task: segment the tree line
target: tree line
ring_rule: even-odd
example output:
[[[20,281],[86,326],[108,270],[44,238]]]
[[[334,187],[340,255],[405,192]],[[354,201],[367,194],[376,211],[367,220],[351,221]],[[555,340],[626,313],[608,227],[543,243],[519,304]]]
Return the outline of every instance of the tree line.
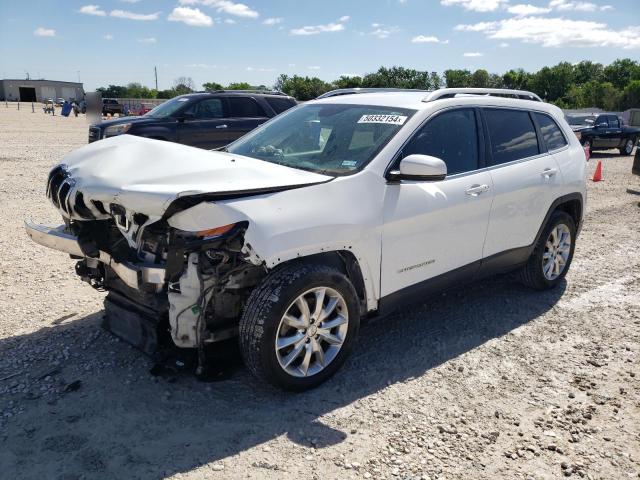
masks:
[[[281,91],[302,101],[312,99],[330,90],[340,88],[403,88],[431,90],[443,87],[477,87],[522,89],[532,91],[545,100],[565,109],[577,109],[591,107],[614,111],[640,107],[640,62],[626,58],[617,60],[608,65],[585,60],[575,64],[563,62],[551,67],[544,67],[536,72],[528,72],[522,69],[512,69],[503,74],[490,73],[486,70],[449,69],[440,74],[434,71],[423,71],[401,67],[380,67],[377,71],[360,76],[342,76],[331,83],[316,77],[280,74],[274,83],[273,89]],[[103,97],[130,98],[168,98],[195,91],[194,81],[189,77],[181,77],[175,80],[171,89],[157,91],[133,82],[125,86],[110,85],[98,89]],[[215,82],[207,82],[201,86],[208,91],[227,89],[250,89],[267,90],[265,85],[253,86],[245,82],[232,83],[225,86]]]

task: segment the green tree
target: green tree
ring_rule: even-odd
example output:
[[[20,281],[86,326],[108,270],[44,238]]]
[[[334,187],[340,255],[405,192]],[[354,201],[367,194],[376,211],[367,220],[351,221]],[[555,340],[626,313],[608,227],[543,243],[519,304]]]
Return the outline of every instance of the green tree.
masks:
[[[562,62],[554,67],[545,67],[538,71],[529,82],[532,90],[544,99],[553,102],[565,96],[569,91],[573,83],[573,66],[567,62]]]
[[[316,77],[304,77],[296,75],[290,77],[282,73],[278,78],[274,87],[275,89],[283,92],[299,100],[305,101],[313,99],[322,94],[332,89],[332,85]]]
[[[362,86],[362,78],[359,76],[347,76],[343,75],[332,84],[338,89],[343,88],[357,88]]]
[[[521,69],[513,69],[509,71],[502,75],[502,80],[504,87],[511,89],[524,89],[529,88],[529,84],[533,75]]]
[[[584,60],[574,66],[574,80],[577,85],[582,85],[590,81],[601,81],[604,73],[604,68],[602,64]]]
[[[489,73],[485,70],[481,69],[477,69],[471,76],[470,82],[469,86],[479,88],[488,88],[490,79]]]
[[[472,79],[472,75],[470,71],[465,69],[466,70],[445,70],[444,74],[446,86],[449,88],[459,88],[470,87]]]
[[[245,82],[232,82],[234,83],[230,83],[227,87],[228,90],[248,90],[252,89],[252,87],[249,83]]]
[[[375,88],[395,88],[418,89],[422,89],[426,90],[430,88],[430,77],[428,72],[394,66],[390,68],[380,67],[376,72],[365,75],[362,80],[362,87]]]
[[[603,77],[606,82],[609,82],[619,89],[623,89],[633,80],[640,80],[640,64],[637,62],[627,58],[625,59],[617,59],[611,64],[604,68],[604,73]]]
[[[640,80],[632,80],[625,88],[622,94],[620,110],[626,110],[632,108],[640,108]]]
[[[221,84],[214,82],[207,82],[202,84],[203,89],[206,91],[210,91],[223,90],[224,88]]]

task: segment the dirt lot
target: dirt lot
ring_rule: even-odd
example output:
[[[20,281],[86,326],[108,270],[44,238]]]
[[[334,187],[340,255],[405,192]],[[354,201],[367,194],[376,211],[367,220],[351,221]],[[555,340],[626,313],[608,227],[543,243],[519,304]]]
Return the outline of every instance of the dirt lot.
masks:
[[[0,477],[8,479],[302,478],[549,479],[570,476],[597,479],[640,478],[640,197],[625,190],[640,190],[640,177],[631,176],[631,158],[602,154],[605,182],[589,184],[588,212],[567,282],[555,291],[537,294],[503,276],[429,300],[425,305],[364,325],[354,354],[334,379],[310,393],[291,395],[256,386],[245,368],[234,369],[228,380],[204,384],[187,375],[169,378],[151,376],[149,359],[100,329],[103,295],[74,277],[74,263],[65,255],[34,245],[22,231],[23,218],[58,222],[58,215],[43,195],[47,171],[69,151],[86,143],[87,125],[85,119],[55,117],[0,106]]]

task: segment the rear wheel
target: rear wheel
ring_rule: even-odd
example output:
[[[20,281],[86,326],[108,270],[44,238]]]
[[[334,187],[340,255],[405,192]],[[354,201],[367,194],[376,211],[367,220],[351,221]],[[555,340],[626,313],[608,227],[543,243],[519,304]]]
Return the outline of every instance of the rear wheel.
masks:
[[[633,139],[629,139],[627,140],[626,140],[624,145],[623,147],[619,149],[621,155],[624,155],[629,156],[632,154],[634,146],[635,146],[635,140]]]
[[[575,245],[576,225],[572,217],[564,211],[555,211],[544,229],[529,259],[521,271],[521,279],[524,284],[532,288],[540,290],[556,287],[568,272],[573,256]]]
[[[359,329],[359,310],[356,291],[347,277],[341,272],[328,266],[309,264],[296,264],[278,270],[267,276],[251,294],[240,323],[240,348],[246,364],[255,376],[275,386],[289,390],[301,391],[316,387],[335,373],[346,359]]]

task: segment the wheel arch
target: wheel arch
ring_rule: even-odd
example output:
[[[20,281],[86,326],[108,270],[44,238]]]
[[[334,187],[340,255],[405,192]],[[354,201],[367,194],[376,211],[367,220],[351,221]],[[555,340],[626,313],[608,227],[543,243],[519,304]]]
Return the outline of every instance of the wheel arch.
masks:
[[[367,289],[367,282],[357,257],[351,250],[333,250],[297,257],[278,264],[273,268],[282,268],[289,265],[297,263],[307,263],[325,265],[335,268],[345,274],[353,285],[358,295],[360,309],[360,313],[363,315],[369,310],[367,306],[370,298],[374,294]]]
[[[583,215],[584,203],[583,195],[577,191],[560,197],[555,200],[550,207],[539,229],[534,242],[532,244],[532,249],[537,244],[543,231],[549,220],[555,211],[562,211],[570,215],[574,220],[577,228],[577,232],[579,232],[581,227]]]

